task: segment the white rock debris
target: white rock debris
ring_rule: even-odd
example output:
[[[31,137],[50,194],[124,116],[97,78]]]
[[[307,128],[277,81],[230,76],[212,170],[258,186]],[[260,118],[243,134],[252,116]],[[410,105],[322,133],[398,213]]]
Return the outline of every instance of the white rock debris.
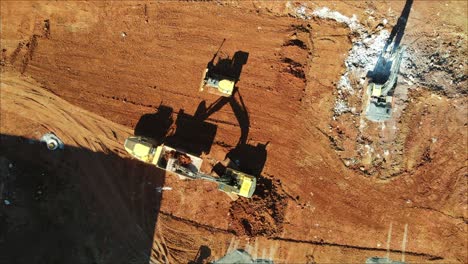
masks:
[[[154,189],[158,192],[160,192],[168,190],[172,190],[172,187],[158,187]]]
[[[378,57],[384,46],[389,35],[388,30],[382,30],[376,34],[370,34],[368,30],[360,23],[356,15],[352,15],[352,17],[348,17],[336,11],[331,10],[327,7],[316,8],[313,12],[304,3],[294,9],[294,15],[303,19],[310,19],[314,17],[333,20],[348,26],[353,33],[357,33],[357,37],[353,39],[353,45],[345,61],[346,69],[345,73],[341,76],[337,84],[338,94],[334,110],[336,117],[346,112],[351,112],[346,100],[347,96],[356,94],[355,88],[353,88],[350,76],[355,77],[361,85],[365,80],[367,72],[373,68],[377,61]],[[389,22],[384,18],[383,25]],[[289,3],[288,7],[292,7]]]
[[[324,19],[331,19],[336,21],[340,23],[346,24],[350,29],[354,31],[358,30],[362,30],[363,27],[359,22],[356,15],[352,14],[354,15],[350,18],[336,11],[332,11],[327,7],[323,7],[313,11],[312,14],[313,16],[318,17]]]

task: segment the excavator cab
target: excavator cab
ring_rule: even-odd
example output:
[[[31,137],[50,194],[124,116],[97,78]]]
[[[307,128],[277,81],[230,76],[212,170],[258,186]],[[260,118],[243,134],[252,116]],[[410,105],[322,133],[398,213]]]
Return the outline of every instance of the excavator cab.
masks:
[[[228,97],[232,96],[234,91],[236,82],[239,80],[243,65],[247,63],[249,53],[242,51],[236,51],[232,57],[222,53],[219,55],[221,49],[226,39],[224,39],[219,48],[208,63],[202,75],[202,79],[200,85],[200,91],[204,91],[221,96]],[[215,64],[215,59],[217,60]]]
[[[233,93],[236,80],[234,78],[214,73],[207,67],[203,73],[202,80],[200,86],[200,91],[206,90],[210,93],[226,97],[230,97]]]

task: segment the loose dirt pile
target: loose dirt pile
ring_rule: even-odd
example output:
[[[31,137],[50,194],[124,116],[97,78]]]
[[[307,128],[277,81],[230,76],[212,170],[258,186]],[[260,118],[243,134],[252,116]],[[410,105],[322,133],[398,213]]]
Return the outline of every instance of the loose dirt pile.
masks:
[[[282,192],[281,187],[280,180],[277,180],[261,177],[257,178],[257,186],[256,191],[251,200],[243,199],[236,200],[232,205],[229,212],[231,220],[229,228],[234,231],[237,236],[247,236],[251,237],[258,236],[264,236],[275,237],[282,233],[285,210],[287,204],[286,195]]]

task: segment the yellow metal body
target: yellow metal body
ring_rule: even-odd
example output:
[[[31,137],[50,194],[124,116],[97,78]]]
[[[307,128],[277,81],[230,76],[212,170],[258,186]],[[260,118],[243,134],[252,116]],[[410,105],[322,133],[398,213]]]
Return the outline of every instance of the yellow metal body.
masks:
[[[241,185],[239,193],[239,195],[245,197],[249,197],[249,193],[252,186],[252,179],[248,178],[243,175],[241,178]]]
[[[380,97],[382,93],[382,86],[378,85],[375,85],[374,83],[370,84],[372,85],[371,89],[372,93],[371,96],[376,97]]]
[[[227,183],[211,176],[200,173],[190,176],[193,178],[199,178],[216,182],[218,183],[218,188],[223,191],[229,193],[236,194],[243,197],[250,198],[254,193],[256,186],[256,178],[252,176],[230,168],[227,168],[225,174],[220,178],[227,177],[231,183]],[[172,150],[172,148],[163,145],[155,146],[156,142],[144,137],[130,137],[125,140],[124,146],[127,152],[139,160],[146,163],[155,165],[157,167],[166,170],[176,172],[165,167],[162,167],[158,162],[161,158],[162,153],[165,151],[164,148]],[[196,169],[200,169],[202,160],[198,157],[188,154],[190,156]],[[182,175],[179,171],[175,173]],[[234,184],[230,181],[236,182]]]
[[[235,83],[233,81],[225,79],[221,80],[218,85],[220,86],[219,87],[220,92],[231,95],[233,91]]]

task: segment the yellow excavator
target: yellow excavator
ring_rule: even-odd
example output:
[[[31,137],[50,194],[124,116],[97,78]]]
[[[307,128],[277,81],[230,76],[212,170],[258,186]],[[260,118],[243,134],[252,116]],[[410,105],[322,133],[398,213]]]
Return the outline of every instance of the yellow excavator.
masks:
[[[159,168],[176,174],[182,177],[192,179],[201,179],[217,183],[219,190],[231,195],[232,194],[248,198],[252,197],[256,187],[256,177],[243,173],[232,168],[226,168],[225,172],[219,177],[208,175],[200,171],[203,160],[199,157],[184,152],[165,145],[158,145],[153,139],[140,136],[131,136],[125,140],[124,146],[127,152],[134,157],[143,162],[154,165]]]
[[[247,63],[248,57],[248,52],[238,51],[232,57],[224,55],[219,55],[221,49],[226,39],[224,39],[219,48],[213,56],[213,57],[203,72],[199,90],[204,91],[221,96],[228,97],[232,96],[235,88],[236,82],[239,81],[240,74],[243,65]],[[216,58],[217,58],[216,64],[214,63]]]

